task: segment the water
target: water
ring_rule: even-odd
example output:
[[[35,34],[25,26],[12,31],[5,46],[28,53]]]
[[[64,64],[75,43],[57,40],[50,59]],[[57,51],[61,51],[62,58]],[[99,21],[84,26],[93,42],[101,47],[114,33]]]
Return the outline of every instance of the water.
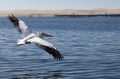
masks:
[[[120,77],[120,17],[89,17],[67,18],[48,17],[38,18],[29,18],[21,17],[22,20],[24,20],[33,32],[39,31],[51,34],[55,37],[51,38],[46,38],[44,39],[54,44],[64,56],[65,58],[61,61],[54,60],[52,56],[51,56],[43,50],[31,45],[26,45],[18,47],[16,46],[16,42],[19,37],[20,34],[13,28],[13,26],[7,18],[0,18],[0,79],[119,79]]]

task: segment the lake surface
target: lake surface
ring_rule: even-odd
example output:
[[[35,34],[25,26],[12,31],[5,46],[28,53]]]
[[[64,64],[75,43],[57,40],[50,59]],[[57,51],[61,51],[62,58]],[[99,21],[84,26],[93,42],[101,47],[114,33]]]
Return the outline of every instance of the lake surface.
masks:
[[[6,18],[0,18],[0,79],[119,79],[120,77],[120,17],[78,17],[74,18],[66,17],[38,17],[34,18],[30,17],[31,18],[25,17],[19,17],[23,20],[24,20],[33,32],[44,32],[52,35],[55,37],[50,38],[46,38],[44,39],[54,44],[60,52],[64,55],[64,59],[60,61],[54,60],[54,58],[46,52],[43,50],[36,47],[32,45],[25,45],[17,47],[16,44],[17,39],[20,38],[20,35],[13,26],[11,22]]]

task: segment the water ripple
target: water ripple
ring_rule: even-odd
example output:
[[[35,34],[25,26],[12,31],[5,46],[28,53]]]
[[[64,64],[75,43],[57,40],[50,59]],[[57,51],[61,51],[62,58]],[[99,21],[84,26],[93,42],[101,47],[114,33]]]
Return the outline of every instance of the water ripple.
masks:
[[[1,46],[0,47],[0,78],[3,79],[119,79],[120,65],[120,35],[119,20],[120,18],[116,17],[95,17],[87,18],[89,17],[79,18],[49,18],[45,17],[43,18],[39,18],[19,17],[22,18],[29,25],[32,30],[36,31],[40,31],[51,34],[55,37],[51,38],[44,38],[55,45],[58,49],[64,56],[65,58],[61,61],[54,60],[52,56],[51,56],[43,50],[38,48],[31,45],[26,45],[18,47],[16,47],[16,41],[19,37],[19,34],[13,27],[5,18],[1,18],[0,21],[2,26],[7,26],[5,27],[1,27],[0,32],[0,42]]]

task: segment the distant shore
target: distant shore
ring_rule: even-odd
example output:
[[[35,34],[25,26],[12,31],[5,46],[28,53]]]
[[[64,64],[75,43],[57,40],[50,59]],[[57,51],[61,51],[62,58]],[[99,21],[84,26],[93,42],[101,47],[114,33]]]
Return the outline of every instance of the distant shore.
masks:
[[[70,9],[67,9],[63,10],[0,10],[0,17],[4,17],[9,15],[10,14],[16,14],[14,15],[19,16],[34,17],[80,17],[89,16],[87,17],[92,16],[120,16],[120,9],[101,9],[87,10],[82,10]]]

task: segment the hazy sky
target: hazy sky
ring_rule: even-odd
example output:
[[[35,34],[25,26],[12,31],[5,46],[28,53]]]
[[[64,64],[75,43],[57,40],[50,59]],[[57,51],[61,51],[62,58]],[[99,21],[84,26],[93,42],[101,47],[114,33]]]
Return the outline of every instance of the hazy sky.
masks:
[[[45,9],[49,10],[54,9],[52,10],[57,9],[92,9],[103,8],[116,9],[120,8],[120,0],[0,0],[0,9],[4,10],[5,9],[9,10],[10,8],[10,10],[13,9],[38,9],[47,10]]]

